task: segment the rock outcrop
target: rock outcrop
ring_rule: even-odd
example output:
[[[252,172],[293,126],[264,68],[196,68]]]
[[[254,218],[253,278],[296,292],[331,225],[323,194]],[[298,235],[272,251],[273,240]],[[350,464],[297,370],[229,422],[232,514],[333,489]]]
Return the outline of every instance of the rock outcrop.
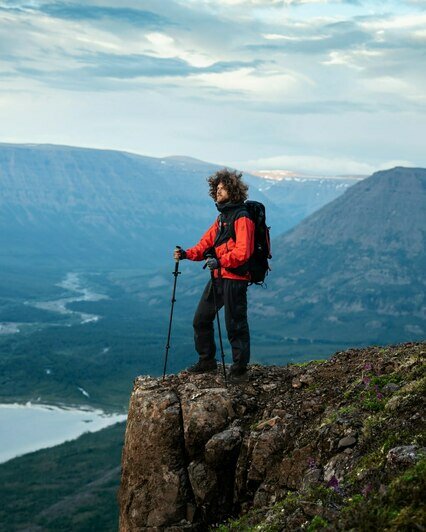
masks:
[[[425,450],[424,433],[425,343],[410,343],[393,346],[356,349],[335,353],[328,361],[280,367],[251,365],[249,383],[226,387],[221,373],[190,375],[185,372],[162,379],[143,377],[136,378],[131,398],[122,461],[122,479],[120,494],[120,532],[150,530],[204,530],[231,517],[239,517],[242,531],[264,524],[270,530],[296,530],[311,526],[344,530],[353,527],[351,512],[345,510],[349,504],[361,504],[364,510],[375,498],[389,496],[391,483],[408,469],[423,463]],[[422,527],[416,506],[410,514],[412,521]]]

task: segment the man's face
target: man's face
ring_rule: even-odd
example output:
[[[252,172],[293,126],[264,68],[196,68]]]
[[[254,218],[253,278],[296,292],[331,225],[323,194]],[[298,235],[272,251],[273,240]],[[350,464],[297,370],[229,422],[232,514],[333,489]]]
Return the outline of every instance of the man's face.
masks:
[[[217,187],[216,195],[216,199],[217,203],[224,203],[228,201],[229,201],[229,194],[227,190],[223,184],[219,183]]]

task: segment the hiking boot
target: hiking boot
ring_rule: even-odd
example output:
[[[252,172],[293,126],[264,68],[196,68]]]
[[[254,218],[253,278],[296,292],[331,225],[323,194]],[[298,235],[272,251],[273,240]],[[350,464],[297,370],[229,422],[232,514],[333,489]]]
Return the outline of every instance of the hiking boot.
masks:
[[[232,365],[227,375],[227,381],[232,384],[238,384],[248,382],[248,375],[247,366],[236,366]]]
[[[217,363],[215,359],[211,359],[213,360],[200,360],[195,364],[189,367],[188,367],[186,371],[190,373],[203,373],[212,372],[217,370]]]

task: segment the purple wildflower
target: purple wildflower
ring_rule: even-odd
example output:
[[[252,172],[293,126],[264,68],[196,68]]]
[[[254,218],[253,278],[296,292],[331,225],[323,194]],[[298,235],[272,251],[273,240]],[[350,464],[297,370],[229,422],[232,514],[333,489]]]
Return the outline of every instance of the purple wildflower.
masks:
[[[372,365],[370,363],[366,363],[364,366],[364,369],[367,371],[371,371],[372,369]]]
[[[377,399],[379,400],[383,399],[383,394],[380,392],[379,391],[376,395]]]
[[[371,381],[371,378],[366,376],[363,377],[363,382],[366,388],[368,387]]]
[[[335,475],[333,475],[328,482],[327,485],[328,488],[331,488],[338,492],[339,488],[339,482]]]

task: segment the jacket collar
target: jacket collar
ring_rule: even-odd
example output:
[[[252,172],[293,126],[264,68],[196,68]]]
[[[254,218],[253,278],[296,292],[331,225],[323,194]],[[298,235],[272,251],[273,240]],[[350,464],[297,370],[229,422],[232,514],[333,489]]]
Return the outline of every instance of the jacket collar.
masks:
[[[215,202],[216,207],[220,213],[226,213],[241,207],[244,203],[245,202],[235,203],[228,202],[226,203],[219,203]]]

